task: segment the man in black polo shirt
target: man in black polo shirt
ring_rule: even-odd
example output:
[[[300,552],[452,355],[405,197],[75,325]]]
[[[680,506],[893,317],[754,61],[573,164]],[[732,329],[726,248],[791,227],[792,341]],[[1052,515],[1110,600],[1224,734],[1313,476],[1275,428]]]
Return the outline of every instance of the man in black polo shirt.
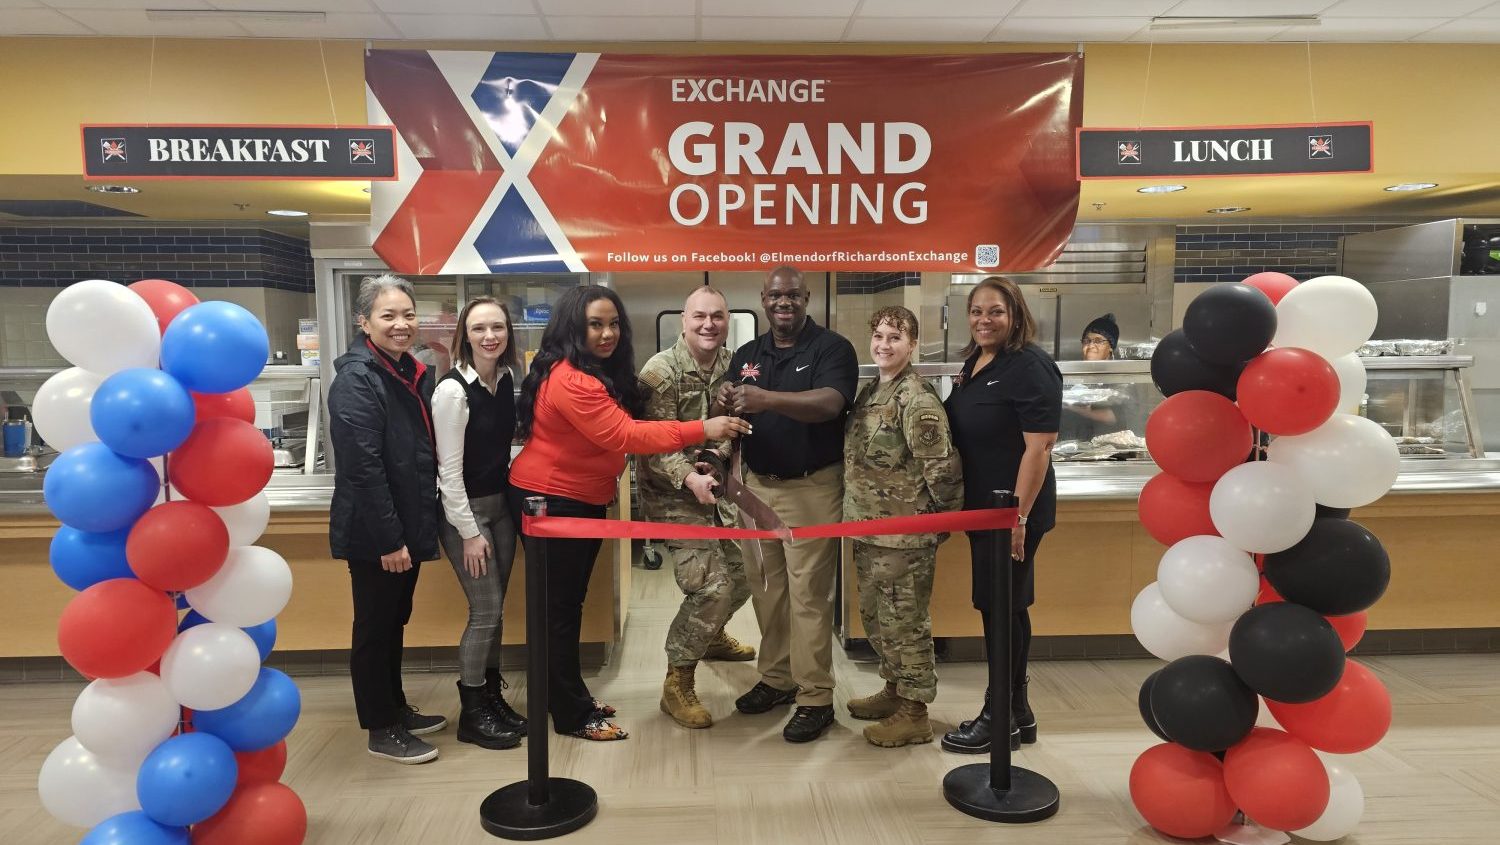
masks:
[[[857,390],[858,364],[853,346],[843,337],[816,325],[807,315],[809,293],[800,270],[783,266],[771,271],[763,288],[762,305],[772,330],[739,348],[733,358],[718,401],[731,412],[748,418],[755,432],[740,439],[746,486],[768,504],[787,525],[800,526],[839,521],[842,513],[844,416]],[[762,635],[758,666],[762,679],[735,704],[742,713],[761,713],[794,700],[798,707],[782,733],[787,741],[804,742],[817,738],[833,721],[832,637],[833,633],[833,587],[839,551],[836,539],[786,541],[748,541],[745,556],[753,602]]]

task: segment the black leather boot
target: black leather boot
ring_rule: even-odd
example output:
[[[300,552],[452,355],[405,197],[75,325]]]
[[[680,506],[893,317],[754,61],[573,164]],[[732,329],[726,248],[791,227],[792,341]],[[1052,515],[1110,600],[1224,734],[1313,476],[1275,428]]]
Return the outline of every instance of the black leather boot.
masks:
[[[498,668],[487,668],[485,674],[484,692],[486,701],[497,719],[505,726],[524,734],[527,729],[527,719],[515,710],[503,697],[503,690],[506,686]]]
[[[1024,676],[1021,682],[1015,686],[1013,692],[1012,715],[1017,727],[1019,742],[1028,744],[1035,743],[1037,739],[1037,723],[1033,712],[1029,705],[1027,694],[1027,690],[1029,683],[1029,676]]]
[[[484,686],[474,687],[465,686],[460,680],[458,684],[461,706],[457,736],[459,741],[478,745],[483,748],[498,750],[514,748],[521,744],[522,733],[499,721],[486,700],[486,690]]]
[[[977,754],[989,752],[992,735],[992,716],[988,692],[983,707],[976,719],[962,721],[958,728],[945,734],[940,741],[943,749],[954,753]],[[1009,724],[1009,742],[1012,751],[1019,749],[1019,735],[1015,721],[1013,716]]]

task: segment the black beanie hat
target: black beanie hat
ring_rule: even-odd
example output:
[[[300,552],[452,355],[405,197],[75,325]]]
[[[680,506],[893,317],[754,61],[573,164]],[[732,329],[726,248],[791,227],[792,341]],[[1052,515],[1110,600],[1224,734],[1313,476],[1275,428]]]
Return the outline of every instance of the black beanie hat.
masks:
[[[1085,327],[1080,337],[1081,340],[1090,333],[1097,333],[1107,338],[1112,349],[1117,348],[1120,330],[1113,313],[1108,313],[1100,317],[1096,318]]]

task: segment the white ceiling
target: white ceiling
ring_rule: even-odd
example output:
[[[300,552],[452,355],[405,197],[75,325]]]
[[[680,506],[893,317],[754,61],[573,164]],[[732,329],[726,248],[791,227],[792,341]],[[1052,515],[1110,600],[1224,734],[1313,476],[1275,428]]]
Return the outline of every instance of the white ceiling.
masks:
[[[1493,0],[832,0],[0,0],[0,35],[30,35],[311,38],[397,40],[911,42],[988,43],[1042,41],[1214,42],[1219,41],[1465,42],[1500,43],[1500,2]],[[1150,28],[1152,16],[1319,15],[1318,25],[1245,25],[1175,29]],[[147,15],[150,10],[222,10],[225,14],[163,20]],[[257,13],[315,10],[326,14],[321,21],[277,20]]]

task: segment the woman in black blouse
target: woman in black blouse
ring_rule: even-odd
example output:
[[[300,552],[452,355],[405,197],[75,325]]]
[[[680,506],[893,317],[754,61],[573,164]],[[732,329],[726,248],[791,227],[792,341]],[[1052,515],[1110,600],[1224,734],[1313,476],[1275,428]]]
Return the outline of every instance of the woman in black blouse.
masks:
[[[1034,343],[1036,324],[1017,285],[1006,277],[989,277],[975,286],[968,297],[968,317],[972,340],[964,352],[966,358],[960,378],[945,404],[954,438],[963,463],[966,509],[992,507],[991,490],[1013,490],[1019,502],[1020,522],[1012,533],[1011,665],[1014,690],[1009,740],[1013,749],[1036,739],[1036,723],[1027,701],[1027,661],[1031,636],[1029,609],[1034,600],[1034,561],[1042,537],[1055,525],[1056,485],[1050,454],[1057,437],[1061,415],[1062,376],[1053,360]],[[972,552],[972,601],[983,617],[986,638],[1002,610],[990,607],[990,534],[969,533]],[[960,753],[988,752],[991,735],[990,695],[987,689],[981,714],[942,737],[943,748]]]

